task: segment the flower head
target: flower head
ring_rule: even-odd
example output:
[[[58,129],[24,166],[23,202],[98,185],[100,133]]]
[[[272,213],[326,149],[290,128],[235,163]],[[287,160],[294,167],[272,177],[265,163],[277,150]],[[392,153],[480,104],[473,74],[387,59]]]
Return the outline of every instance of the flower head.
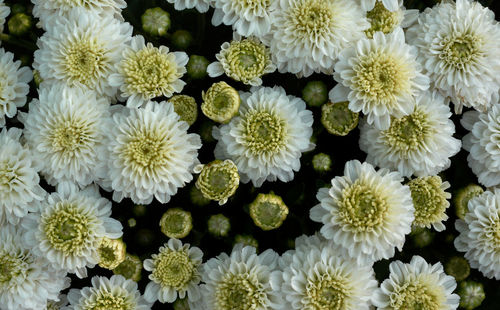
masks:
[[[215,151],[216,157],[220,159],[231,159],[237,166],[242,182],[246,183],[251,180],[254,185],[258,187],[265,181],[274,181],[279,178],[283,183],[293,179],[293,172],[299,170],[301,153],[315,147],[310,141],[312,133],[312,112],[305,109],[306,105],[301,99],[287,95],[282,87],[269,88],[265,87],[252,88],[250,93],[241,93],[242,102],[239,111],[239,115],[233,118],[228,124],[214,130],[214,136],[218,141]]]
[[[160,220],[159,224],[161,228],[162,233],[166,235],[167,237],[172,238],[180,239],[185,237],[189,234],[193,227],[192,221],[192,217],[190,212],[177,208],[169,208],[163,215]]]
[[[231,224],[229,218],[228,218],[222,214],[215,214],[217,215],[213,215],[208,219],[207,224],[207,228],[209,232],[210,233],[216,237],[226,237],[231,227]]]
[[[202,96],[203,102],[201,106],[201,109],[204,115],[216,122],[225,123],[229,122],[237,113],[240,106],[241,99],[236,89],[235,89],[225,82],[221,81],[213,84],[206,92],[202,91]]]
[[[254,201],[250,205],[250,215],[256,225],[265,231],[275,229],[280,227],[287,216],[289,212],[288,208],[283,201],[281,197],[273,193],[265,194],[260,193]]]
[[[412,25],[417,19],[419,14],[418,10],[406,10],[402,0],[360,0],[363,8],[367,10],[367,18],[371,25],[369,29],[365,31],[366,35],[370,38],[372,38],[375,32],[380,31],[386,34],[393,32],[397,27],[406,28]]]
[[[221,205],[227,202],[228,198],[234,195],[239,185],[240,179],[236,165],[230,160],[216,160],[206,165],[201,165],[195,168],[197,170],[201,172],[196,182],[196,186],[206,198],[217,201]]]
[[[188,57],[186,53],[182,52],[169,52],[168,48],[164,46],[157,48],[150,43],[145,43],[145,38],[139,35],[132,38],[130,47],[126,47],[122,53],[123,59],[115,65],[117,73],[110,75],[110,85],[121,89],[120,97],[127,98],[127,106],[131,108],[136,108],[140,106],[148,100],[161,96],[171,97],[173,93],[181,92],[186,83],[180,79],[186,72],[186,65],[188,61]]]
[[[151,259],[144,260],[144,268],[152,273],[148,276],[151,281],[146,287],[145,293],[145,297],[150,303],[158,300],[163,303],[171,303],[175,301],[177,297],[182,298],[186,297],[191,301],[195,301],[200,298],[200,294],[198,284],[201,278],[200,273],[203,253],[198,247],[192,247],[188,244],[182,244],[182,242],[176,239],[170,239],[164,246],[160,247],[158,254],[153,254]]]
[[[322,223],[321,233],[325,238],[333,241],[332,246],[343,255],[357,260],[359,264],[368,264],[383,258],[387,259],[395,255],[395,247],[401,250],[405,240],[405,235],[410,233],[414,210],[409,187],[401,185],[402,179],[398,172],[390,172],[384,169],[377,171],[369,164],[353,160],[346,163],[343,176],[336,177],[331,181],[332,187],[320,189],[316,198],[321,202],[310,210],[310,218],[314,221]]]
[[[141,278],[141,273],[143,264],[139,257],[126,253],[124,259],[117,267],[113,269],[113,273],[116,275],[118,274],[123,276],[128,279],[138,282]]]
[[[154,36],[165,36],[171,25],[170,14],[166,11],[159,7],[153,7],[155,8],[150,8],[144,11],[144,12],[141,16],[141,21],[143,30],[148,34]]]
[[[115,269],[117,266],[125,260],[126,246],[122,240],[118,239],[102,238],[99,246],[97,250],[99,255],[99,260],[98,265],[103,268],[111,270]]]
[[[174,111],[179,115],[181,121],[185,121],[190,126],[196,121],[198,114],[198,107],[196,102],[194,98],[190,96],[184,95],[175,95],[169,99],[168,102],[172,103],[174,107]]]
[[[470,184],[458,190],[456,194],[454,195],[453,200],[457,217],[463,220],[465,219],[465,215],[468,211],[468,202],[473,198],[479,196],[483,194],[484,190],[481,186],[474,184]]]

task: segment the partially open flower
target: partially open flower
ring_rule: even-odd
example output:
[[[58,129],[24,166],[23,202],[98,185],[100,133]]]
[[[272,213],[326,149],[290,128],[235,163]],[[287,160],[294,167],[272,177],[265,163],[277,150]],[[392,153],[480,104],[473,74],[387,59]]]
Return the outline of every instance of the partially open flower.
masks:
[[[272,193],[268,194],[264,194],[260,193],[254,201],[250,205],[250,215],[256,225],[265,231],[275,229],[280,227],[287,216],[289,211],[288,208],[283,201],[281,197]]]
[[[212,85],[206,92],[202,92],[202,97],[203,101],[201,108],[204,115],[216,122],[223,123],[227,123],[237,114],[241,100],[238,91],[225,82],[221,81]]]
[[[236,165],[230,160],[216,160],[206,165],[200,165],[195,168],[195,172],[201,172],[196,182],[196,186],[206,198],[217,201],[221,205],[225,204],[230,197],[234,195],[239,185],[240,179]]]
[[[99,255],[99,261],[98,265],[103,268],[107,269],[112,270],[125,260],[126,249],[126,245],[121,239],[117,239],[103,238],[97,250]]]
[[[161,219],[159,224],[163,233],[170,238],[180,239],[186,237],[190,232],[193,227],[191,213],[178,208],[171,208],[166,211],[163,215]]]

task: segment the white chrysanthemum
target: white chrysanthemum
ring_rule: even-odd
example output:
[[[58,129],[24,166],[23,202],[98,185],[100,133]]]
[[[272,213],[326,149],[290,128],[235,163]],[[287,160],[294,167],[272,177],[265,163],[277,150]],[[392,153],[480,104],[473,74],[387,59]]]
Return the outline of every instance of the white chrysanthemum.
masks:
[[[85,287],[81,289],[71,289],[67,296],[70,303],[64,310],[119,310],[150,310],[152,305],[145,300],[138,289],[137,283],[120,275],[114,275],[109,278],[99,276],[95,276],[91,279],[92,287]]]
[[[208,11],[209,7],[209,5],[212,0],[166,0],[170,3],[174,4],[174,8],[177,10],[181,10],[188,9],[196,8],[200,13],[204,13]]]
[[[226,25],[230,26],[239,34],[243,36],[249,36],[254,35],[260,38],[270,32],[271,26],[271,21],[270,12],[272,5],[277,0],[210,0],[215,10],[212,19],[212,23],[214,26],[218,26],[223,23]]]
[[[287,96],[283,88],[275,86],[274,88],[261,87],[251,89],[250,93],[240,93],[241,103],[238,116],[231,119],[230,123],[214,129],[213,134],[218,141],[215,151],[217,159],[230,159],[237,165],[242,182],[246,183],[251,180],[254,186],[260,187],[264,181],[276,181],[276,179],[286,182],[293,180],[294,172],[299,170],[301,153],[315,147],[310,141],[312,133],[313,116],[311,111],[305,109],[306,105],[303,100],[292,96]]]
[[[269,40],[274,61],[281,73],[288,72],[307,77],[314,72],[319,72],[329,74],[333,74],[333,67],[341,51],[365,36],[364,31],[370,28],[365,13],[356,1],[348,0],[284,0],[275,2],[276,8],[272,13],[273,27]]]
[[[419,11],[415,9],[407,10],[403,4],[403,0],[389,0],[390,4],[387,4],[388,0],[359,0],[363,9],[367,11],[367,18],[371,26],[365,32],[370,39],[376,31],[381,31],[384,33],[392,33],[397,27],[406,28],[414,24],[418,20]]]
[[[25,105],[29,88],[28,83],[32,80],[33,76],[31,70],[27,67],[21,67],[21,61],[13,61],[14,54],[7,52],[2,48],[0,48],[0,128],[5,126],[5,117],[13,118],[17,112],[17,108]],[[1,22],[2,10],[0,5],[0,20]]]
[[[188,124],[180,120],[171,103],[165,102],[158,103],[149,101],[145,103],[143,108],[129,109],[124,107],[113,114],[113,124],[109,132],[109,150],[108,176],[103,184],[105,188],[114,190],[113,200],[120,202],[124,197],[130,197],[135,203],[150,204],[154,196],[160,203],[167,203],[172,195],[176,194],[178,188],[182,187],[193,179],[192,168],[199,163],[197,159],[198,151],[201,147],[201,138],[196,134],[188,134]]]
[[[314,221],[322,223],[321,234],[326,238],[333,241],[331,246],[341,254],[357,260],[358,264],[363,265],[369,264],[382,259],[388,259],[394,256],[396,247],[401,251],[405,241],[405,235],[410,233],[414,210],[412,199],[409,187],[401,184],[403,180],[399,173],[383,169],[377,171],[368,163],[361,163],[355,159],[346,163],[343,176],[338,176],[331,180],[332,187],[319,189],[316,197],[321,202],[310,210],[310,218]]]
[[[40,26],[47,30],[50,23],[61,16],[67,17],[73,8],[80,8],[97,13],[104,17],[109,16],[122,19],[121,14],[122,9],[126,8],[127,4],[125,0],[47,0],[30,0],[34,4],[33,9],[33,15],[40,20],[37,26]]]
[[[51,194],[40,206],[40,213],[31,213],[26,216],[21,223],[26,229],[25,240],[37,255],[48,258],[54,268],[77,274],[79,278],[86,277],[87,272],[86,267],[93,268],[99,261],[98,249],[103,237],[114,239],[122,237],[122,226],[119,221],[111,218],[111,202],[100,196],[97,186],[90,186],[80,191],[73,185],[60,187],[57,192]]]
[[[367,265],[361,267],[357,265],[356,261],[339,256],[332,248],[326,246],[321,248],[310,247],[306,250],[297,250],[291,257],[288,264],[284,267],[283,271],[276,271],[272,273],[271,282],[274,289],[284,296],[285,301],[282,309],[318,309],[369,310],[371,305],[371,297],[378,283],[375,279],[375,275],[371,266]]]
[[[256,37],[252,37],[244,39],[235,33],[231,42],[226,42],[222,44],[220,53],[216,54],[217,61],[210,64],[207,68],[207,72],[210,77],[216,77],[225,74],[229,77],[237,81],[241,81],[242,83],[254,86],[260,86],[262,83],[262,76],[266,74],[274,72],[276,68],[271,59],[271,54],[269,48],[259,41]]]
[[[399,118],[412,112],[415,104],[415,96],[429,87],[429,79],[420,73],[420,66],[416,60],[416,49],[405,43],[404,34],[402,28],[398,28],[388,35],[376,31],[372,39],[360,39],[355,46],[344,50],[339,56],[339,60],[335,66],[334,79],[350,89],[348,97],[349,103],[349,109],[355,112],[362,112],[367,115],[367,122],[374,125],[379,129],[388,129],[392,116]]]
[[[27,148],[23,147],[19,142],[23,130],[16,128],[7,129],[3,128],[0,133],[0,225],[7,221],[13,224],[17,224],[21,218],[27,215],[29,211],[33,212],[37,210],[36,206],[36,201],[44,200],[46,193],[39,184],[40,179],[38,175],[39,167],[38,161],[33,159],[32,155]]]
[[[59,292],[69,286],[69,278],[65,278],[66,272],[52,268],[44,258],[35,255],[31,251],[31,247],[23,241],[23,236],[26,232],[20,227],[16,227],[9,224],[0,226],[0,308],[3,310],[20,310],[45,309],[48,300],[58,300]]]
[[[106,133],[109,129],[109,114],[108,110],[109,102],[105,97],[99,97],[94,91],[77,88],[69,88],[58,83],[42,87],[39,91],[39,99],[34,99],[29,106],[29,113],[21,113],[19,119],[25,124],[24,135],[28,145],[32,151],[41,162],[41,173],[50,185],[55,185],[64,182],[74,182],[80,186],[85,186],[105,176],[106,168],[103,160],[106,156]]]
[[[186,83],[180,79],[186,71],[186,65],[189,59],[186,53],[182,52],[169,52],[168,47],[164,46],[157,48],[150,43],[146,44],[143,36],[139,35],[132,38],[130,46],[125,48],[122,54],[123,58],[116,66],[117,73],[112,74],[109,79],[110,85],[120,89],[120,97],[123,99],[127,98],[127,107],[134,108],[138,107],[146,101],[161,96],[170,97],[175,93],[181,92]]]
[[[132,33],[132,26],[116,19],[111,16],[100,16],[96,12],[79,9],[73,9],[65,16],[58,18],[55,22],[50,24],[46,32],[37,42],[39,49],[34,54],[33,68],[39,71],[42,80],[51,82],[60,81],[69,86],[76,86],[94,90],[100,95],[115,96],[117,89],[109,84],[109,75],[115,72],[115,64],[121,60],[121,53],[130,41]]]
[[[359,0],[363,9],[367,11],[371,10],[375,7],[376,3],[377,2],[381,2],[385,8],[391,12],[397,11],[403,1],[401,0]]]
[[[376,166],[393,170],[398,170],[404,178],[415,175],[420,177],[434,175],[448,168],[451,163],[450,158],[459,152],[461,145],[461,141],[452,137],[456,130],[454,124],[450,118],[451,114],[449,106],[445,102],[443,97],[436,93],[430,94],[426,92],[416,98],[416,104],[411,113],[398,119],[392,118],[388,130],[379,130],[373,125],[369,125],[364,122],[360,125],[360,136],[359,145],[361,150],[367,153],[366,161]]]
[[[465,216],[465,220],[456,220],[455,227],[460,234],[455,240],[454,244],[457,250],[465,253],[465,257],[468,261],[471,267],[479,270],[486,277],[500,280],[500,189],[495,188],[493,191],[486,191],[481,195],[470,200],[468,204],[468,211]]]
[[[444,273],[442,265],[439,262],[433,265],[429,264],[421,256],[413,256],[409,264],[405,264],[400,261],[394,261],[389,266],[390,274],[388,279],[384,280],[379,289],[375,293],[372,300],[373,304],[381,310],[420,309],[453,310],[458,308],[459,302],[459,296],[453,292],[457,285],[454,278]]]
[[[471,132],[463,137],[463,148],[469,152],[467,159],[469,166],[478,178],[479,183],[487,187],[496,186],[500,184],[500,146],[497,141],[500,141],[500,104],[494,103],[487,112],[481,113],[474,111],[469,111],[464,114],[461,123],[465,129]]]
[[[488,109],[491,103],[498,103],[500,82],[500,24],[496,22],[494,13],[487,8],[482,7],[479,2],[467,0],[457,0],[456,3],[451,1],[442,1],[432,8],[427,9],[419,16],[419,23],[410,28],[407,33],[407,41],[419,48],[418,61],[422,64],[424,73],[428,75],[436,88],[445,96],[450,97],[455,105],[455,112],[460,114],[463,106],[472,107],[480,111],[484,111]]]
[[[246,309],[262,310],[275,309],[281,309],[282,302],[281,297],[281,292],[273,291],[270,283],[271,277],[271,273],[277,266],[279,255],[269,248],[258,256],[254,247],[237,244],[233,249],[229,257],[225,252],[218,256],[207,261],[203,266],[202,281],[206,283],[201,286],[203,301],[207,310],[223,310]],[[198,307],[192,310],[199,310]]]
[[[163,303],[172,303],[179,297],[180,299],[187,297],[190,302],[195,302],[201,297],[200,290],[198,285],[201,279],[201,268],[203,253],[198,247],[192,247],[188,244],[183,244],[180,240],[174,239],[170,239],[159,250],[159,254],[153,254],[151,259],[144,260],[144,268],[152,273],[149,276],[150,281],[146,287],[144,296],[148,301],[152,303],[158,300]]]

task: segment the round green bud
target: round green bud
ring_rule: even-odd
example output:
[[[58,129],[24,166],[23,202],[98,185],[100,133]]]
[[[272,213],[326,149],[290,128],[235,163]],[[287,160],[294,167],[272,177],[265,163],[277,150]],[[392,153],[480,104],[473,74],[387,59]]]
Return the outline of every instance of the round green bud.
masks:
[[[172,103],[174,107],[174,111],[180,116],[180,120],[187,122],[190,126],[196,121],[198,114],[198,110],[196,102],[194,98],[190,96],[184,95],[175,95],[168,100],[168,101]]]
[[[129,227],[133,228],[134,227],[137,225],[137,222],[135,218],[129,218],[127,222]]]
[[[173,309],[176,310],[190,310],[190,307],[188,303],[188,299],[187,298],[183,298],[183,299],[178,298],[174,303],[173,305]]]
[[[141,278],[142,266],[142,262],[138,256],[133,255],[126,253],[124,261],[120,263],[117,267],[112,270],[115,275],[121,275],[128,279],[138,282]]]
[[[193,227],[191,213],[183,210],[179,208],[171,208],[164,213],[160,221],[161,232],[170,238],[180,239],[186,237],[190,232]]]
[[[358,124],[359,117],[359,113],[355,113],[348,109],[348,102],[339,102],[335,103],[329,102],[321,106],[322,113],[321,118],[321,122],[327,131],[331,134],[339,136],[344,136],[354,129]]]
[[[328,94],[327,87],[325,83],[321,81],[310,81],[305,86],[302,91],[302,97],[307,104],[311,106],[315,106],[318,107],[325,103],[328,99]]]
[[[435,234],[428,229],[414,226],[410,235],[412,238],[413,242],[416,247],[422,248],[427,246],[432,243]]]
[[[212,134],[213,130],[213,128],[216,124],[213,121],[209,120],[204,120],[206,121],[202,122],[200,128],[199,133],[203,141],[209,143],[215,142],[215,140]]]
[[[192,186],[190,192],[190,199],[193,204],[197,206],[204,206],[209,204],[211,200],[205,197],[202,193],[196,186]]]
[[[468,211],[468,204],[469,200],[475,197],[479,196],[484,192],[483,188],[478,185],[474,184],[470,184],[465,187],[459,190],[454,197],[453,202],[454,202],[455,210],[457,217],[463,220],[465,217],[465,215]]]
[[[165,11],[159,7],[154,7],[156,8],[151,8],[146,10],[141,17],[142,25],[143,30],[148,34],[154,36],[165,36],[170,28],[171,24],[169,13]]]
[[[464,281],[459,284],[458,292],[457,292],[460,297],[460,307],[461,307],[467,310],[471,310],[479,307],[485,298],[485,294],[484,289],[482,283],[471,281]]]
[[[239,185],[240,178],[238,172],[237,166],[230,160],[216,160],[206,165],[199,165],[195,167],[194,171],[200,174],[196,182],[196,186],[206,198],[216,201],[221,205],[225,204],[229,198],[235,193]]]
[[[125,260],[126,246],[124,242],[120,239],[116,239],[102,238],[102,239],[98,248],[97,251],[99,255],[99,261],[98,265],[103,268],[107,269],[112,270]]]
[[[250,205],[250,215],[253,220],[255,225],[266,231],[275,229],[280,227],[286,218],[288,214],[288,208],[283,201],[281,197],[272,193],[268,194],[264,194],[260,193],[254,201]]]
[[[179,49],[184,50],[190,46],[193,40],[191,33],[185,30],[176,30],[178,31],[174,32],[171,39],[174,46]]]
[[[229,218],[228,218],[222,214],[215,214],[217,215],[212,215],[207,222],[208,228],[209,233],[216,237],[226,237],[228,234],[231,227]]]
[[[209,61],[203,56],[195,55],[191,55],[187,64],[187,75],[193,79],[202,79],[206,77],[207,75],[207,66],[209,65]]]
[[[40,75],[40,72],[37,70],[33,70],[33,79],[37,88],[38,88],[43,81],[43,80]]]
[[[249,235],[243,235],[239,234],[237,235],[236,235],[234,240],[234,244],[236,244],[240,243],[246,246],[251,246],[256,248],[257,250],[258,246],[258,242],[253,236]]]
[[[453,276],[456,280],[457,282],[461,281],[465,279],[469,276],[470,272],[470,266],[466,259],[462,257],[455,256],[453,257],[447,261],[444,267],[446,274]]]
[[[17,13],[12,15],[8,21],[7,25],[8,27],[9,33],[16,36],[21,36],[25,34],[31,29],[32,25],[32,20],[31,16],[24,13]]]
[[[319,173],[322,173],[330,171],[332,162],[330,156],[324,153],[319,153],[315,155],[314,155],[312,160],[312,164],[315,171]]]
[[[210,119],[216,122],[223,123],[228,123],[238,112],[241,100],[237,90],[232,87],[225,82],[221,81],[212,85],[206,92],[202,91],[202,96],[203,102],[201,106],[202,112]]]
[[[135,216],[140,217],[145,215],[146,213],[146,206],[142,205],[135,205],[133,208],[133,212]]]

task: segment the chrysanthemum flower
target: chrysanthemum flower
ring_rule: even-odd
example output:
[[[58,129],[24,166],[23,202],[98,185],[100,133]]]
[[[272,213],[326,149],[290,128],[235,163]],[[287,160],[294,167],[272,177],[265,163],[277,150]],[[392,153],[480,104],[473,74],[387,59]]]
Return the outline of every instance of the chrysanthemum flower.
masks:
[[[106,132],[108,131],[109,115],[108,109],[109,103],[106,98],[100,97],[93,91],[77,88],[69,88],[59,84],[45,86],[39,89],[39,99],[34,99],[29,106],[29,113],[21,113],[19,119],[23,122],[25,127],[24,134],[27,144],[41,162],[41,173],[50,184],[54,185],[64,182],[74,182],[80,186],[85,186],[105,176],[106,167],[103,160],[106,156]]]
[[[191,213],[182,209],[178,208],[169,208],[163,215],[160,220],[159,225],[163,234],[170,238],[180,239],[186,237],[191,231],[193,227]]]
[[[338,176],[331,180],[332,187],[320,189],[316,197],[321,202],[310,210],[310,217],[313,221],[323,223],[321,234],[327,239],[332,240],[332,248],[336,249],[340,254],[356,259],[360,265],[370,264],[381,259],[391,258],[395,253],[395,247],[401,250],[405,241],[405,235],[411,232],[411,224],[414,219],[414,209],[409,187],[401,184],[403,180],[398,172],[390,172],[386,169],[376,170],[369,164],[353,160],[346,163],[343,176]]]
[[[152,305],[144,299],[139,290],[137,283],[131,280],[127,279],[120,275],[114,275],[109,278],[98,276],[94,276],[91,280],[92,286],[79,289],[71,289],[67,296],[70,303],[65,309],[70,310],[85,310],[89,309],[98,310],[109,310],[113,309],[128,310],[150,310]]]
[[[257,310],[278,309],[282,304],[281,293],[273,290],[270,285],[271,273],[277,266],[279,255],[270,249],[265,251],[257,256],[255,248],[238,244],[233,249],[230,255],[223,253],[218,256],[207,261],[203,266],[202,280],[206,283],[201,287],[204,305],[207,310],[253,309]],[[198,310],[204,308],[195,308],[192,310]]]
[[[283,308],[300,310],[305,309],[334,309],[357,310],[369,310],[371,305],[371,297],[376,288],[378,283],[375,279],[375,273],[370,265],[358,266],[354,260],[346,259],[340,256],[331,248],[326,246],[321,248],[311,247],[304,251],[296,250],[282,271],[275,271],[272,275],[272,284],[277,292],[283,295],[286,300]]]
[[[429,264],[421,256],[413,256],[409,264],[405,264],[400,261],[394,261],[389,266],[390,273],[389,278],[384,281],[381,286],[375,293],[372,300],[373,304],[381,310],[418,309],[430,309],[453,310],[458,308],[459,300],[459,296],[453,292],[457,285],[455,279],[451,276],[445,274],[442,266],[439,262],[433,265]]]
[[[179,116],[174,112],[173,104],[165,102],[158,103],[149,101],[141,108],[132,109],[124,108],[118,109],[113,115],[113,125],[109,133],[109,154],[108,177],[102,185],[107,189],[114,189],[113,200],[120,202],[125,197],[130,197],[135,203],[150,204],[154,196],[160,203],[167,203],[172,195],[177,192],[177,188],[182,187],[193,178],[191,171],[192,167],[198,163],[197,157],[201,142],[200,137],[196,134],[187,134],[188,124],[179,120]]]
[[[412,179],[407,184],[410,188],[412,198],[415,210],[414,214],[415,218],[413,225],[420,227],[432,228],[431,226],[437,231],[442,231],[446,228],[442,222],[447,220],[448,218],[446,211],[450,204],[448,200],[451,198],[451,194],[445,191],[451,186],[447,181],[443,182],[439,176],[431,176]]]
[[[4,25],[7,17],[10,13],[10,7],[4,3],[4,0],[0,0],[0,32],[3,32],[4,28]]]
[[[241,101],[238,91],[225,82],[221,81],[213,84],[206,92],[202,90],[202,96],[203,102],[201,105],[201,109],[204,115],[214,121],[222,123],[228,123],[238,112]]]
[[[459,231],[460,235],[455,239],[454,244],[457,250],[461,252],[465,252],[465,257],[469,262],[471,267],[479,270],[485,277],[500,280],[500,189],[495,188],[493,191],[486,191],[481,195],[470,200],[468,204],[468,211],[465,216],[465,220],[458,219],[455,223],[455,228]]]
[[[28,83],[32,80],[33,76],[31,70],[27,67],[21,67],[21,61],[13,61],[14,54],[7,52],[2,48],[0,48],[0,128],[5,126],[5,117],[13,118],[17,112],[17,108],[25,105],[29,88]],[[0,20],[1,22],[2,10],[0,5]]]
[[[24,240],[22,235],[28,233],[20,227],[16,227],[10,224],[0,225],[0,301],[1,309],[6,310],[45,309],[48,300],[58,300],[59,292],[69,286],[69,278],[65,278],[66,272],[61,270],[57,270],[49,265],[45,258],[36,255],[31,251],[31,247]]]
[[[261,87],[257,88],[252,88],[250,93],[241,93],[242,102],[239,111],[239,115],[233,118],[230,123],[214,129],[213,135],[218,141],[215,151],[216,157],[220,159],[231,159],[237,166],[242,182],[246,183],[250,181],[259,188],[266,181],[274,181],[278,179],[284,182],[292,181],[294,172],[300,170],[300,157],[302,152],[312,149],[315,145],[310,142],[313,120],[312,113],[306,109],[305,102],[299,98],[287,96],[283,88],[275,86],[274,88]]]
[[[450,158],[459,152],[461,145],[461,141],[453,137],[455,130],[454,122],[450,119],[451,114],[449,106],[444,102],[444,98],[436,93],[430,94],[426,92],[416,98],[416,104],[408,115],[398,118],[392,118],[388,129],[384,130],[377,129],[375,125],[369,125],[363,122],[360,127],[360,149],[367,153],[366,161],[380,167],[397,170],[406,178],[412,175],[423,176],[434,175],[448,168],[451,163]]]
[[[196,186],[206,198],[217,201],[221,205],[225,204],[230,197],[234,195],[239,185],[240,179],[236,165],[230,160],[216,160],[206,165],[200,165],[195,168],[195,172],[199,172],[200,174],[196,182]]]
[[[181,121],[187,122],[191,126],[195,122],[198,116],[198,107],[196,102],[194,98],[190,96],[184,95],[175,95],[167,101],[172,103],[174,107],[174,111],[179,115]]]
[[[48,196],[47,200],[40,205],[40,212],[28,214],[21,224],[27,229],[25,237],[28,244],[37,255],[47,258],[54,268],[74,273],[81,278],[86,276],[87,272],[86,267],[93,268],[99,261],[98,249],[103,237],[115,239],[122,236],[122,226],[120,222],[111,218],[111,202],[101,197],[96,186],[90,186],[80,191],[74,186],[62,186],[55,192]]]
[[[500,138],[500,104],[494,103],[487,112],[481,113],[474,111],[469,111],[464,114],[461,123],[464,128],[471,132],[463,137],[463,148],[469,152],[467,159],[469,166],[477,177],[479,182],[485,186],[490,187],[495,186],[500,184],[500,146],[497,142]]]
[[[106,237],[102,238],[99,246],[97,250],[99,256],[99,260],[98,265],[103,268],[107,269],[112,270],[125,260],[126,250],[126,246],[124,242],[120,239],[111,239]]]
[[[339,83],[351,89],[348,95],[349,109],[355,112],[362,112],[368,116],[367,120],[369,124],[374,124],[379,129],[388,129],[392,116],[399,118],[412,112],[415,104],[415,96],[429,87],[429,79],[420,73],[420,66],[416,60],[416,49],[406,44],[404,34],[401,28],[398,28],[391,33],[386,35],[381,32],[374,33],[373,39],[361,39],[352,47],[344,50],[339,56],[339,60],[335,65],[334,79]]]
[[[272,193],[267,194],[259,193],[255,200],[249,205],[250,215],[256,226],[260,227],[264,231],[276,229],[280,227],[290,211],[283,201],[281,197],[271,192]]]
[[[365,13],[355,0],[287,0],[274,2],[275,8],[272,13],[273,28],[268,38],[274,62],[278,67],[279,72],[288,72],[307,77],[314,72],[319,72],[329,74],[333,74],[333,66],[342,50],[350,46],[358,40],[364,37],[364,31],[370,27]]]
[[[137,108],[146,101],[161,96],[170,97],[175,93],[181,92],[186,83],[180,79],[186,72],[186,65],[189,59],[186,53],[182,52],[169,52],[168,47],[164,46],[157,48],[150,43],[146,44],[143,36],[139,35],[132,38],[130,46],[125,48],[122,54],[123,59],[115,65],[117,73],[112,74],[109,78],[110,85],[120,89],[120,97],[127,98],[127,106],[131,108]]]
[[[453,201],[455,208],[455,213],[459,219],[465,220],[465,215],[468,211],[468,202],[473,198],[479,196],[484,193],[484,189],[480,186],[472,183],[457,190],[453,197]]]
[[[128,279],[130,279],[137,282],[141,279],[142,267],[143,264],[141,260],[138,256],[125,253],[125,259],[117,267],[113,269],[113,273],[116,275],[118,274],[123,276]]]
[[[259,87],[262,83],[262,76],[268,73],[274,72],[276,68],[271,59],[270,50],[255,37],[251,37],[243,40],[240,35],[235,35],[233,41],[223,43],[221,47],[221,51],[216,55],[217,61],[212,63],[207,67],[207,71],[210,77],[216,77],[225,73],[228,77],[246,84]]]
[[[456,113],[461,113],[463,106],[470,107],[480,111],[486,111],[492,103],[498,103],[500,83],[500,60],[497,56],[500,52],[500,25],[495,19],[494,13],[487,8],[482,7],[478,1],[462,0],[455,1],[444,1],[437,4],[431,9],[426,10],[419,16],[419,22],[407,31],[407,41],[419,48],[418,61],[423,65],[423,73],[429,76],[434,86],[446,97],[450,97],[454,104]]]
[[[151,259],[144,260],[144,268],[152,273],[148,277],[151,280],[146,287],[144,297],[150,302],[154,302],[158,300],[163,303],[173,303],[178,297],[183,298],[187,297],[192,302],[196,301],[201,297],[198,285],[201,278],[201,266],[203,253],[198,247],[192,247],[188,244],[182,244],[181,240],[173,239],[169,239],[169,241],[161,247],[158,254],[153,254]]]
[[[260,37],[265,35],[271,30],[271,21],[270,12],[272,4],[276,0],[211,0],[212,4],[215,9],[211,22],[214,26],[218,26],[223,23],[226,25],[231,26],[239,35],[247,37],[253,35]]]
[[[200,13],[204,13],[208,11],[211,0],[166,0],[170,3],[174,4],[174,8],[177,10],[181,10],[188,9],[196,8]]]
[[[44,0],[30,0],[34,4],[33,9],[33,15],[40,20],[39,26],[43,27],[47,31],[49,28],[49,24],[61,16],[67,17],[72,9],[79,8],[86,10],[81,14],[87,14],[87,12],[96,13],[104,17],[107,16],[121,18],[121,10],[126,8],[127,4],[125,0],[52,0],[48,1]]]
[[[40,179],[37,172],[39,169],[38,161],[34,159],[30,151],[19,143],[22,132],[19,128],[3,128],[0,132],[0,225],[7,221],[13,224],[17,224],[21,218],[28,214],[29,211],[33,212],[37,210],[36,205],[36,201],[44,200],[46,193],[39,184]]]
[[[73,9],[65,16],[59,18],[48,26],[47,32],[36,42],[40,50],[35,51],[33,67],[40,72],[40,77],[45,81],[51,82],[60,81],[69,86],[76,86],[94,90],[100,95],[114,97],[118,89],[110,85],[109,80],[110,75],[115,72],[115,64],[121,60],[121,54],[131,39],[132,31],[132,25],[122,22],[110,16],[100,16],[96,12],[79,9]]]
[[[419,15],[419,11],[415,9],[410,10],[406,10],[403,4],[403,0],[361,0],[361,7],[367,11],[367,18],[370,23],[371,27],[364,32],[371,38],[375,32],[380,31],[387,34],[393,32],[397,27],[406,28],[415,23]]]

